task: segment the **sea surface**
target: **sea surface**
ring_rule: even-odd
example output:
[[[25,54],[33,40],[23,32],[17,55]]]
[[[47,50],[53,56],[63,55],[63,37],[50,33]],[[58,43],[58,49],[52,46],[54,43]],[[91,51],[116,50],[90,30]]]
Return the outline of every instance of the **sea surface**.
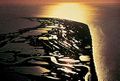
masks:
[[[12,32],[18,31],[16,30],[29,27],[34,27],[40,24],[37,22],[32,22],[28,20],[23,19],[22,17],[53,17],[66,18],[85,23],[89,26],[92,37],[93,47],[93,54],[96,70],[98,78],[99,81],[120,81],[120,40],[120,5],[116,4],[94,4],[87,4],[83,6],[83,3],[82,6],[79,4],[79,9],[75,11],[80,11],[80,12],[76,14],[77,13],[72,14],[72,17],[67,15],[69,15],[69,13],[61,12],[63,11],[59,12],[61,10],[62,6],[63,5],[57,6],[57,4],[52,5],[48,4],[50,5],[39,5],[29,6],[21,5],[23,6],[17,5],[10,5],[0,6],[0,34]],[[66,13],[66,17],[62,16]],[[70,10],[75,10],[71,8]],[[85,12],[83,13],[81,15],[81,12]],[[54,12],[57,11],[58,9],[58,12]],[[57,14],[52,14],[55,13]],[[78,8],[77,6],[76,8]],[[68,11],[68,8],[67,9]],[[59,15],[60,14],[62,15]]]

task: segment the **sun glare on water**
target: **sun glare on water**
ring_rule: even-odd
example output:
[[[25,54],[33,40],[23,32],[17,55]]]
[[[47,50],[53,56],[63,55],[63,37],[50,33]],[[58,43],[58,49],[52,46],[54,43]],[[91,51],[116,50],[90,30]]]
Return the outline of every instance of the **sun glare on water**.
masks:
[[[89,9],[93,9],[91,8],[90,7],[83,4],[75,3],[60,3],[55,5],[51,5],[45,6],[47,7],[43,10],[45,10],[44,13],[40,16],[47,17],[51,17],[60,18],[73,20],[82,22],[87,23],[89,22],[92,17],[92,16],[89,15],[92,13]]]

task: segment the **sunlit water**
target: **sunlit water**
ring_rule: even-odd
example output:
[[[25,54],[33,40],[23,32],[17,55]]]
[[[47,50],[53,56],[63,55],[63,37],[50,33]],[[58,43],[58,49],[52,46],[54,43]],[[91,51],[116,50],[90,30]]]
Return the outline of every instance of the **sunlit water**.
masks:
[[[120,6],[116,5],[93,5],[89,5],[74,3],[63,3],[59,4],[49,5],[31,6],[18,6],[4,7],[0,7],[0,33],[12,31],[26,27],[33,27],[37,25],[39,23],[34,22],[30,23],[32,22],[26,20],[18,19],[16,17],[24,16],[28,16],[47,17],[54,17],[68,19],[74,20],[80,22],[86,23],[89,26],[92,37],[93,43],[93,54],[96,70],[98,76],[98,80],[101,81],[120,81],[120,77],[119,79],[120,73],[120,65],[119,61],[120,61],[119,57],[120,53],[119,48],[120,50],[120,36],[119,32],[120,28],[120,20],[119,16],[120,12]],[[14,16],[15,18],[13,18]],[[12,30],[9,30],[10,29]]]

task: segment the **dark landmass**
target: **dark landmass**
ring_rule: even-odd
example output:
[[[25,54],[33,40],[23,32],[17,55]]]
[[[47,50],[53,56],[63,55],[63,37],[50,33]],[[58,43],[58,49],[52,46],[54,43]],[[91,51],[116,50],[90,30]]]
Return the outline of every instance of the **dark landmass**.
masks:
[[[51,81],[97,81],[97,78],[93,61],[92,50],[92,41],[90,33],[87,25],[82,23],[69,20],[54,18],[44,18],[28,17],[24,17],[24,19],[27,19],[31,21],[35,21],[40,23],[38,26],[30,28],[24,28],[12,33],[2,34],[0,34],[0,75],[2,76],[0,79],[3,80],[1,79],[8,81],[8,80],[15,81],[41,81],[39,80]]]

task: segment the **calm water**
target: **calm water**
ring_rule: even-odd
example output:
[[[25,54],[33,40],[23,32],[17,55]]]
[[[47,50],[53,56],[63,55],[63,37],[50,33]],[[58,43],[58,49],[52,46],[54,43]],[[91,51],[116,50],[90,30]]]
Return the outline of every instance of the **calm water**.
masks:
[[[77,14],[78,15],[79,13],[83,12],[85,13],[80,14],[78,19],[77,20],[76,16],[76,12],[73,18],[73,20],[76,18],[76,22],[78,20],[85,23],[88,24],[90,29],[93,41],[94,55],[94,57],[96,69],[98,76],[99,81],[120,81],[120,62],[119,64],[120,58],[120,44],[120,33],[119,35],[120,27],[120,16],[119,18],[120,10],[120,6],[115,4],[113,5],[92,5],[92,8],[90,4],[88,8],[88,5],[82,6],[80,5],[78,10],[82,11]],[[30,16],[49,16],[57,17],[57,15],[58,15],[61,19],[63,16],[59,15],[59,13],[56,15],[57,14],[53,14],[55,10],[60,10],[61,6],[60,9],[58,6],[54,5],[43,5],[39,6],[1,6],[0,9],[0,33],[4,33],[16,31],[16,30],[28,27],[33,27],[39,24],[40,23],[33,22],[19,18],[19,17]],[[52,11],[53,12],[48,12],[48,11]],[[84,7],[87,6],[86,8]],[[67,15],[69,14],[68,12]],[[85,14],[86,13],[88,14]]]

